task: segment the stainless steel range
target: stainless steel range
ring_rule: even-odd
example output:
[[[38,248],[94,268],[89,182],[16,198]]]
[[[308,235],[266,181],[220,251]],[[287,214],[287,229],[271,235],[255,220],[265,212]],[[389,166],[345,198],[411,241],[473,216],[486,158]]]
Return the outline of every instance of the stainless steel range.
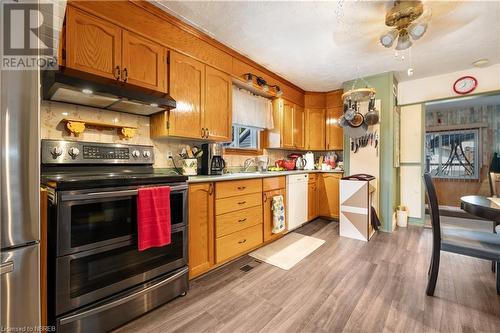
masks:
[[[157,172],[152,167],[154,160],[153,147],[144,146],[65,141],[42,140],[42,185],[48,189],[50,201],[48,233],[49,251],[49,321],[57,327],[57,332],[103,332],[108,331],[186,292],[188,288],[187,247],[187,177],[168,173]],[[139,252],[137,246],[137,222],[136,199],[138,188],[147,186],[170,186],[171,234],[171,244]]]

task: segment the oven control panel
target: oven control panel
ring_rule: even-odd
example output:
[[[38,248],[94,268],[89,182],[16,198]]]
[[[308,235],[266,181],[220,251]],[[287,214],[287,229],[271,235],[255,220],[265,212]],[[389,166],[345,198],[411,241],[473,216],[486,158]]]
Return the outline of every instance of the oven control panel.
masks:
[[[41,149],[41,158],[42,164],[154,164],[154,152],[152,146],[116,144],[109,144],[77,141],[55,140],[42,140]]]

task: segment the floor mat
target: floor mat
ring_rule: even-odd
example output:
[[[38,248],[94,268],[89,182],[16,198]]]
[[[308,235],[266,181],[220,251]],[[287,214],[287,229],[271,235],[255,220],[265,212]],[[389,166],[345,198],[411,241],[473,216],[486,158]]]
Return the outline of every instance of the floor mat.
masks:
[[[292,232],[280,239],[249,254],[252,257],[285,270],[289,270],[298,263],[326,242],[320,239]]]

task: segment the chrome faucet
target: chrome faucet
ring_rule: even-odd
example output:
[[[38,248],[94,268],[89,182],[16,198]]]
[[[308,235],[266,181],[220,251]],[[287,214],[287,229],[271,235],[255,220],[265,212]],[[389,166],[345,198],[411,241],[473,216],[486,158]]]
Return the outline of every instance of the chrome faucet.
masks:
[[[249,158],[245,160],[243,166],[243,172],[247,172],[249,167],[254,163],[255,163],[255,159],[253,158]]]

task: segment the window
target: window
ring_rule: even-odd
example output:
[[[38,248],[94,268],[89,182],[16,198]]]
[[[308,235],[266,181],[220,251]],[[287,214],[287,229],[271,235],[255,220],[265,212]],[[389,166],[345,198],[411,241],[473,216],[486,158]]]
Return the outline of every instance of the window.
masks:
[[[450,131],[442,132],[428,132],[426,135],[426,171],[431,173],[432,176],[438,178],[463,179],[479,179],[479,132],[476,128],[471,130]]]
[[[232,125],[232,143],[226,143],[224,147],[233,148],[254,150],[259,149],[258,142],[259,133],[259,129],[251,127],[240,126],[238,125]]]

